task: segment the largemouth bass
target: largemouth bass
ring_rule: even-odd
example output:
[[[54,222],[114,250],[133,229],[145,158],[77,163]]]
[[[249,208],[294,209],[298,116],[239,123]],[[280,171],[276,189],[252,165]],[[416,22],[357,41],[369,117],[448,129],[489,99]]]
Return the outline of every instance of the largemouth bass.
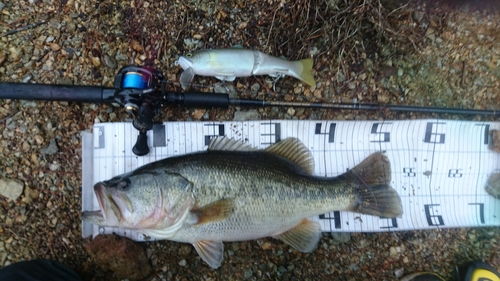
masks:
[[[292,61],[268,55],[259,51],[239,48],[230,48],[226,49],[217,49],[201,50],[192,52],[180,57],[176,63],[182,67],[183,71],[180,77],[180,82],[183,89],[187,89],[191,83],[195,75],[207,76],[211,76],[224,81],[232,81],[237,77],[246,77],[254,75],[269,75],[275,77],[286,75],[292,76],[312,86],[316,85],[315,81],[311,73],[313,62],[311,58],[296,61]]]
[[[320,224],[307,218],[332,211],[343,210],[391,218],[402,216],[401,198],[389,184],[391,174],[389,160],[381,153],[374,153],[352,169],[337,177],[313,177],[314,163],[312,154],[298,139],[289,138],[262,150],[256,150],[242,142],[226,138],[217,138],[212,140],[207,151],[168,158],[142,166],[133,171],[96,184],[94,188],[101,210],[82,213],[82,220],[96,224],[135,230],[151,237],[192,244],[202,259],[214,268],[219,268],[223,258],[223,241],[243,241],[272,236],[279,239],[301,252],[310,252],[314,250],[321,236]]]

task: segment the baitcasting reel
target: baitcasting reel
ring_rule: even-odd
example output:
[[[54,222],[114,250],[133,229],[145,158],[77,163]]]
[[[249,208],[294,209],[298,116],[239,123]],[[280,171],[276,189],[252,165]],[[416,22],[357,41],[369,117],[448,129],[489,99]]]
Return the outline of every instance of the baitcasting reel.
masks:
[[[114,81],[115,95],[115,100],[125,108],[126,112],[132,116],[133,120],[133,125],[139,132],[138,138],[133,148],[133,153],[139,156],[145,155],[149,153],[149,148],[147,142],[147,131],[153,129],[153,119],[159,112],[165,101],[165,89],[166,79],[160,71],[148,67],[128,66],[121,68]]]

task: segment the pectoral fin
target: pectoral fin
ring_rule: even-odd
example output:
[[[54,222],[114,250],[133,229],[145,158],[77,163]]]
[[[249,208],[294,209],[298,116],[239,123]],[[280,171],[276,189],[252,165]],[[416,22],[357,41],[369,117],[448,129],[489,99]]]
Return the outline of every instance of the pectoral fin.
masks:
[[[217,201],[216,201],[200,208],[192,210],[191,212],[196,219],[196,224],[204,224],[204,223],[220,221],[226,218],[233,212],[233,208],[234,204],[232,199],[222,199]]]
[[[180,77],[180,83],[182,87],[184,90],[188,88],[193,80],[194,76],[195,76],[194,71],[191,67],[190,67],[183,71]]]
[[[306,219],[304,219],[298,225],[291,229],[279,235],[274,237],[288,244],[297,250],[301,252],[308,253],[313,251],[316,247],[321,236],[321,230],[320,226],[317,222]]]
[[[222,241],[197,241],[199,242],[193,243],[193,245],[200,257],[212,268],[216,269],[220,266],[223,259],[223,252],[224,246]]]

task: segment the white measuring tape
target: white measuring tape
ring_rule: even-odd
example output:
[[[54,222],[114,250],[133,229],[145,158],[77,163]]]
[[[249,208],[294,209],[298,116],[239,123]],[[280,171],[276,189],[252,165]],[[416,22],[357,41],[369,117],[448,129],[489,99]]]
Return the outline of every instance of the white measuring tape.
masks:
[[[315,176],[336,176],[353,167],[373,152],[384,151],[392,164],[391,184],[402,198],[404,214],[401,218],[389,219],[347,212],[334,212],[316,217],[324,232],[370,232],[460,227],[500,226],[500,201],[487,194],[485,187],[491,174],[500,173],[500,154],[489,150],[489,130],[500,129],[500,122],[484,122],[441,120],[377,121],[301,121],[267,120],[263,121],[225,122],[168,122],[156,125],[148,134],[148,141],[151,151],[148,155],[140,157],[133,154],[132,149],[137,137],[137,130],[129,123],[108,123],[96,124],[92,133],[83,133],[83,199],[82,210],[98,210],[99,206],[92,187],[95,183],[132,170],[145,164],[171,156],[206,150],[209,140],[215,136],[226,136],[244,140],[254,147],[263,148],[288,137],[298,137],[311,151],[315,160]],[[115,233],[139,241],[145,239],[142,234],[121,229],[102,227],[84,223],[82,237],[107,233]]]

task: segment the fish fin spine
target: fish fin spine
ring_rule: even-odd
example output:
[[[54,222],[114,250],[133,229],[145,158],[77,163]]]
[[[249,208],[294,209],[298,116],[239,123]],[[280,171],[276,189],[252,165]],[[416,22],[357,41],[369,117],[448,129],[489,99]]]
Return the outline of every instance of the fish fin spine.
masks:
[[[314,159],[310,151],[299,139],[295,138],[287,138],[265,149],[264,151],[275,154],[287,159],[292,162],[299,166],[306,174],[312,175],[314,171]]]
[[[307,253],[311,252],[316,248],[319,241],[321,237],[321,229],[320,224],[316,222],[308,219],[303,219],[298,225],[289,230],[274,237],[278,239],[291,246],[297,250],[301,252]]]
[[[204,241],[198,241],[192,244],[200,257],[211,267],[215,269],[219,268],[222,262],[223,258],[224,245],[222,241],[208,241],[202,240]]]
[[[241,141],[240,141],[230,138],[223,136],[225,137],[218,137],[211,139],[211,140],[208,146],[208,150],[211,151],[254,151],[258,149],[254,148],[248,144]]]

